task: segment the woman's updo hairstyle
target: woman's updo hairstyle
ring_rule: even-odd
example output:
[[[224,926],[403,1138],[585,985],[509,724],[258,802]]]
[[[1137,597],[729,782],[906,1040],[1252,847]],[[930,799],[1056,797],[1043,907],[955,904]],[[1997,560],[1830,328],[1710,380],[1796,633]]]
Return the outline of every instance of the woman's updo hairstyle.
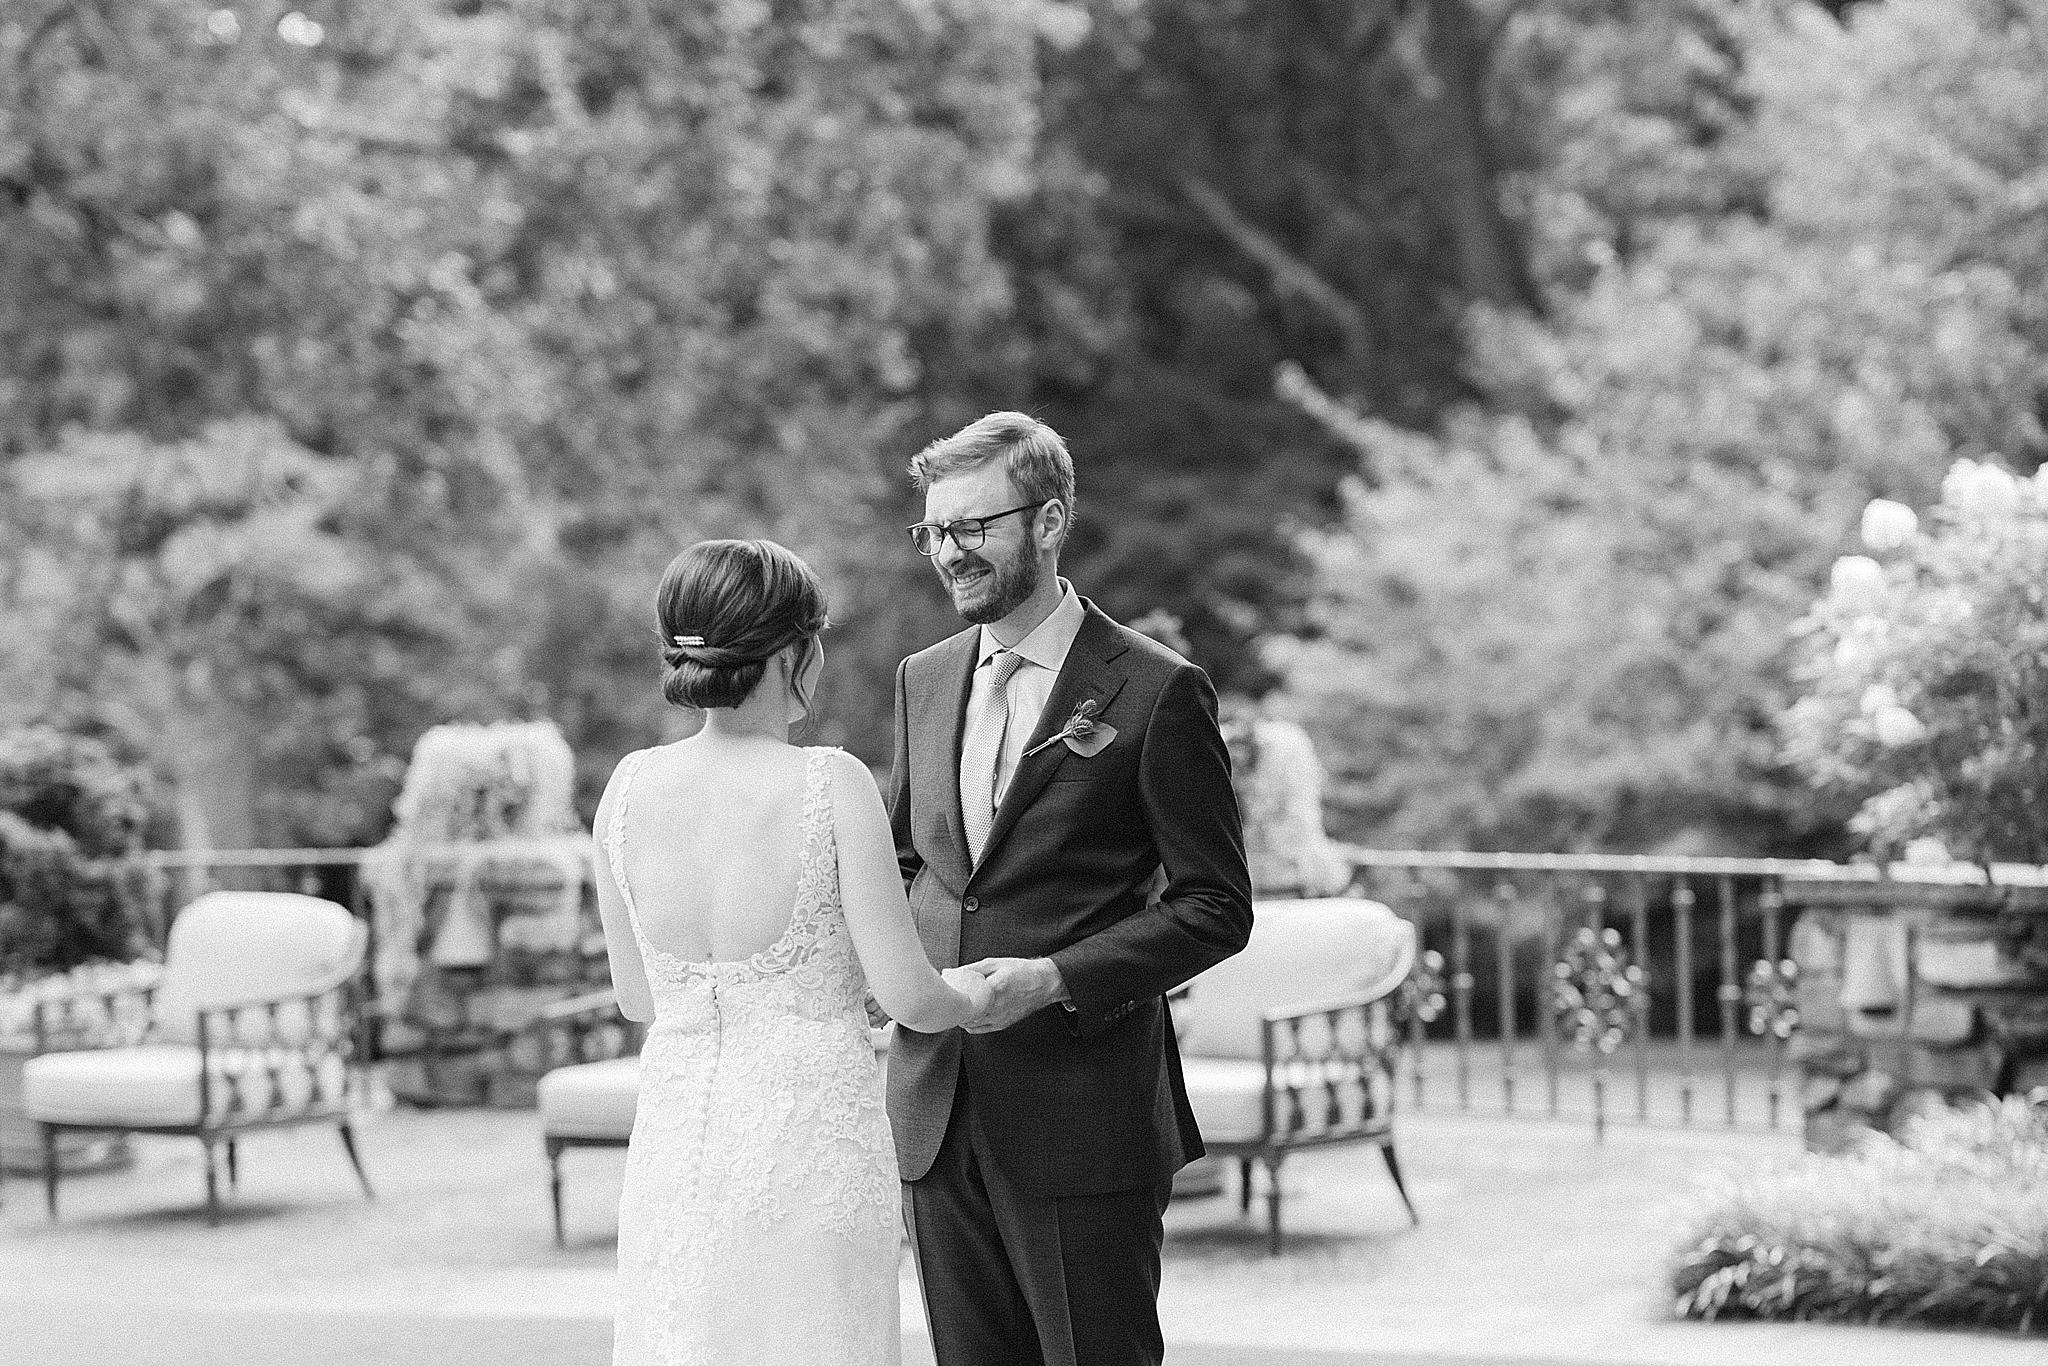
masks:
[[[829,624],[824,591],[814,572],[800,558],[782,546],[766,540],[714,540],[698,543],[678,555],[666,569],[656,595],[663,659],[668,671],[662,692],[675,705],[699,709],[735,707],[744,702],[762,680],[768,661],[789,645],[804,643],[796,665],[801,668],[812,642]]]

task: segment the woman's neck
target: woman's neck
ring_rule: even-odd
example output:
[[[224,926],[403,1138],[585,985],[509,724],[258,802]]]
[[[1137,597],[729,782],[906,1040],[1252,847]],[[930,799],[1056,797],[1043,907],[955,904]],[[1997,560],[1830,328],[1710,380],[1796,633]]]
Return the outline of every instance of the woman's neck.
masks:
[[[764,678],[763,683],[738,707],[708,709],[699,736],[716,741],[765,740],[788,744],[789,711],[781,695],[771,695],[767,684],[773,680]]]

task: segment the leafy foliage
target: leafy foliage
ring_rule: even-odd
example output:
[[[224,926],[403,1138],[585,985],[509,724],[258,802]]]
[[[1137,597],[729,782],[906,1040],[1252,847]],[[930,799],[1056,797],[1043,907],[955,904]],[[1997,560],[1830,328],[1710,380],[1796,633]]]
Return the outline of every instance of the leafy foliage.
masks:
[[[191,841],[369,842],[382,830],[399,758],[431,723],[557,714],[585,759],[588,797],[616,753],[665,730],[646,623],[659,567],[705,534],[774,534],[811,558],[832,583],[842,642],[825,738],[882,749],[890,668],[941,611],[920,564],[899,545],[902,461],[929,427],[961,416],[1009,294],[986,244],[990,206],[1028,188],[1040,35],[1072,34],[1076,18],[1058,3],[798,3],[657,8],[528,0],[488,6],[383,0],[291,10],[266,0],[224,8],[182,0],[140,8],[54,0],[1,16],[0,142],[0,372],[0,476],[24,495],[7,501],[6,611],[54,644],[47,665],[10,665],[11,711],[110,717],[174,773]]]
[[[1899,1142],[1877,1135],[1848,1157],[1808,1155],[1777,1172],[1728,1180],[1704,1198],[1671,1274],[1678,1314],[1696,1318],[1757,1318],[1964,1326],[2038,1332],[2048,1323],[2048,1105],[2012,1098],[1920,1116]]]
[[[0,977],[65,969],[103,959],[125,959],[147,951],[158,888],[149,870],[137,859],[150,816],[147,779],[132,766],[119,762],[103,742],[42,727],[0,728]]]
[[[1289,698],[1323,743],[1352,835],[1383,840],[1553,847],[1812,849],[1847,809],[1810,800],[1780,759],[1773,722],[1792,698],[1788,632],[1822,580],[1856,511],[1873,494],[1923,498],[1956,452],[1999,453],[2026,469],[2048,454],[2039,416],[2048,385],[2039,270],[2000,226],[2031,199],[2045,110],[2019,93],[2048,78],[2048,7],[2024,5],[2032,23],[2007,23],[2009,5],[1915,0],[1859,11],[1846,34],[1802,5],[1742,20],[1728,7],[1683,59],[1613,68],[1598,108],[1558,122],[1565,148],[1526,184],[1548,227],[1537,259],[1584,277],[1544,324],[1494,312],[1472,318],[1468,369],[1491,400],[1421,438],[1367,418],[1332,422],[1367,458],[1340,529],[1306,543],[1317,567],[1316,635],[1278,649]],[[1630,147],[1648,148],[1644,166],[1692,171],[1683,185],[1630,169]],[[1718,131],[1675,160],[1662,150],[1686,129]],[[1635,49],[1620,39],[1592,50],[1617,59]]]
[[[1294,621],[1308,585],[1291,530],[1329,520],[1352,455],[1272,391],[1276,364],[1303,365],[1320,383],[1404,422],[1426,424],[1472,388],[1458,372],[1459,313],[1473,298],[1533,306],[1520,229],[1502,209],[1495,180],[1528,155],[1507,119],[1488,119],[1494,4],[1463,1],[1248,5],[1220,0],[1099,1],[1088,41],[1048,61],[1045,146],[1037,194],[1000,218],[1002,249],[1017,281],[1018,324],[1029,340],[1030,405],[1066,434],[1080,461],[1085,508],[1068,556],[1075,576],[1125,620],[1162,608],[1182,618],[1197,656],[1226,688],[1259,693],[1273,682],[1252,645],[1257,636]]]
[[[465,600],[425,557],[389,544],[366,513],[383,502],[362,467],[316,457],[265,421],[215,423],[191,441],[159,445],[131,436],[73,433],[54,453],[18,461],[13,471],[31,536],[25,575],[54,600],[50,614],[63,624],[48,646],[56,682],[91,700],[91,712],[174,774],[186,836],[229,847],[295,835],[345,842],[366,834],[364,819],[390,800],[392,774],[373,737],[418,726],[444,706],[489,706],[489,682],[440,665],[451,654],[460,661],[480,592]],[[269,824],[259,824],[256,797],[266,790]]]
[[[824,573],[837,622],[817,739],[882,754],[894,661],[957,623],[897,529],[915,515],[900,469],[910,451],[992,407],[1033,407],[1067,434],[1081,465],[1083,505],[1066,571],[1126,620],[1166,609],[1227,689],[1266,690],[1317,733],[1342,834],[1403,842],[1821,850],[1850,808],[1802,793],[1779,753],[1774,720],[1794,696],[1785,631],[1814,596],[1855,512],[1873,493],[1924,503],[1956,454],[2029,470],[2042,459],[2048,256],[2039,250],[2043,0],[1905,0],[1853,6],[1725,0],[773,0],[659,7],[621,0],[23,0],[0,23],[0,617],[29,647],[0,656],[0,715],[110,727],[156,759],[190,842],[370,843],[385,831],[403,755],[433,724],[553,718],[577,754],[585,809],[616,754],[687,728],[657,697],[647,595],[674,551],[705,535],[773,535]]]
[[[1865,556],[1839,561],[1830,592],[1805,620],[1799,676],[1809,690],[1783,718],[1788,753],[1818,784],[1864,802],[1852,825],[1887,854],[1918,838],[1933,838],[1980,863],[2048,861],[2048,578],[2048,478],[2016,480],[2002,468],[1963,460],[1950,471],[1926,534],[1908,516],[1887,529],[1879,503],[1864,520],[1872,551],[1892,551],[1890,571]]]

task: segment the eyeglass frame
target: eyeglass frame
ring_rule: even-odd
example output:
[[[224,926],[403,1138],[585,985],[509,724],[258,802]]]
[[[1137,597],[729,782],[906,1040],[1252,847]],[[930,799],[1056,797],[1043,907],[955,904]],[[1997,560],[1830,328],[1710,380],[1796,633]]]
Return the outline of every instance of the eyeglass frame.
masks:
[[[958,549],[964,552],[980,548],[986,541],[986,527],[988,523],[1026,511],[1035,511],[1059,499],[1048,498],[984,516],[967,518],[948,523],[919,522],[906,529],[919,553],[927,558],[935,558],[943,552],[945,541],[950,538]],[[933,532],[933,549],[925,550],[918,546],[919,532]],[[972,534],[975,538],[971,545],[961,539],[962,529],[973,526]]]

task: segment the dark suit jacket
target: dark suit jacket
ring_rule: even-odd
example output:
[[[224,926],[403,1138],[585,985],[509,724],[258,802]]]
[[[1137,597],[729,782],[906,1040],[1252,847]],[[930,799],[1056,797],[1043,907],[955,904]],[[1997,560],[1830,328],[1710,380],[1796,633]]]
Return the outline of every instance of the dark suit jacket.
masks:
[[[961,738],[980,632],[974,627],[904,660],[897,677],[891,810],[897,847],[919,933],[934,965],[948,967],[990,956],[1050,957],[1061,970],[1073,1007],[1052,1006],[1001,1032],[921,1034],[898,1027],[890,1058],[888,1104],[903,1179],[919,1180],[933,1165],[964,1069],[970,1116],[1003,1172],[1025,1193],[1046,1196],[1093,1194],[1158,1184],[1204,1150],[1188,1102],[1164,995],[1246,945],[1252,921],[1250,882],[1226,749],[1217,725],[1215,692],[1203,672],[1163,646],[1112,621],[1084,599],[1085,617],[1030,744],[1059,732],[1080,702],[1092,699],[1116,738],[1090,758],[1057,743],[1021,762],[996,812],[980,864],[970,865],[959,796]],[[1147,894],[1162,866],[1166,885],[1156,901]]]

